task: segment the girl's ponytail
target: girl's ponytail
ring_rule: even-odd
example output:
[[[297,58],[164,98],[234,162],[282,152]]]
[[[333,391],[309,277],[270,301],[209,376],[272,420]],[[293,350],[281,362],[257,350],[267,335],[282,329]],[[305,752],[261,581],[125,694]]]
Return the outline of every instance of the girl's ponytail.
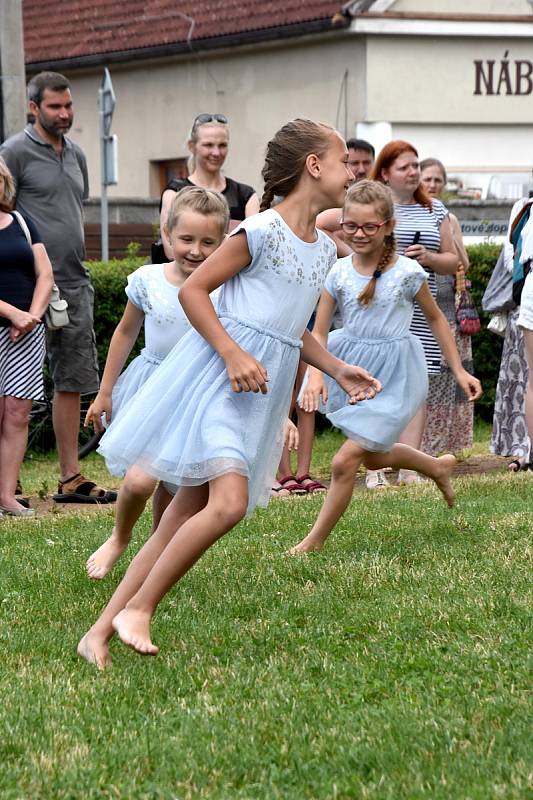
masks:
[[[366,306],[370,304],[374,297],[377,280],[381,277],[382,273],[393,260],[396,250],[396,243],[393,231],[392,232],[385,237],[383,250],[381,258],[371,279],[365,288],[357,298],[361,305]]]
[[[265,184],[264,191],[261,199],[260,206],[260,212],[264,211],[270,208],[274,199],[275,194],[271,185]]]

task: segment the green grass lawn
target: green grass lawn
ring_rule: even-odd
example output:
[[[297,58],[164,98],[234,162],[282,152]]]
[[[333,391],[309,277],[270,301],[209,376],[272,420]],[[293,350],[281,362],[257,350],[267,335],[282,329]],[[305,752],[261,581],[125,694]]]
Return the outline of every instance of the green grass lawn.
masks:
[[[159,606],[152,633],[161,655],[145,660],[116,642],[112,643],[113,668],[102,674],[76,658],[75,644],[100,610],[125,569],[123,563],[102,583],[90,583],[83,572],[86,558],[111,530],[112,512],[55,514],[29,521],[1,520],[0,794],[2,800],[26,798],[94,798],[248,800],[331,800],[338,798],[489,800],[532,797],[531,674],[531,563],[532,477],[495,472],[457,480],[458,506],[450,513],[429,484],[378,493],[360,491],[321,554],[289,558],[284,551],[308,530],[320,506],[320,497],[276,501],[247,520],[212,549]],[[23,474],[26,491],[52,490],[56,478],[50,459],[26,463]],[[338,437],[326,432],[317,439],[315,470],[325,478]],[[149,530],[150,518],[143,515],[132,547],[137,550]],[[105,480],[105,472],[92,457],[86,471]],[[476,449],[486,451],[486,429],[479,434]]]

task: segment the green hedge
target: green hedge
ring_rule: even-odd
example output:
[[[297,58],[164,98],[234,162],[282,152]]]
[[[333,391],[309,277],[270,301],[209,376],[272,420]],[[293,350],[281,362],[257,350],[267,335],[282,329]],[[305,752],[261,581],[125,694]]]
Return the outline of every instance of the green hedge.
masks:
[[[481,332],[472,337],[472,344],[475,374],[482,382],[484,393],[482,397],[476,404],[476,415],[490,422],[492,421],[494,402],[503,344],[503,338],[487,330],[487,326],[490,316],[482,311],[481,300],[501,249],[501,245],[487,244],[480,244],[467,247],[470,260],[469,278],[471,282],[471,292],[482,323]]]
[[[469,275],[472,285],[472,293],[482,321],[482,331],[472,338],[475,370],[483,385],[484,395],[475,407],[477,415],[487,420],[491,421],[503,339],[485,329],[489,317],[481,312],[481,298],[499,254],[500,246],[489,244],[481,244],[467,247],[471,263]],[[127,280],[127,275],[143,263],[143,259],[137,256],[132,245],[127,259],[104,262],[89,262],[88,265],[95,290],[95,329],[101,370],[104,366],[109,341],[122,314],[125,304],[124,288]],[[132,356],[137,354],[143,343],[139,343]]]

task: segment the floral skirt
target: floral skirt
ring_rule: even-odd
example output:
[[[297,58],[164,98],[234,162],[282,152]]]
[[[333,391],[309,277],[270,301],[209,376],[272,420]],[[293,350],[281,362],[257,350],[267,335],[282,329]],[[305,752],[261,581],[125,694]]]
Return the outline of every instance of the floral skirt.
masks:
[[[490,451],[496,455],[529,458],[530,445],[524,414],[528,369],[524,351],[523,333],[516,323],[521,309],[515,309],[509,313],[496,392]]]
[[[435,456],[445,452],[457,453],[472,447],[473,437],[473,417],[474,407],[457,383],[454,376],[443,357],[440,374],[429,374],[429,384],[426,422],[421,447],[422,451]],[[452,276],[437,276],[437,303],[445,315],[452,331],[463,367],[469,372],[473,372],[473,367],[471,337],[461,333],[456,322],[454,284]]]

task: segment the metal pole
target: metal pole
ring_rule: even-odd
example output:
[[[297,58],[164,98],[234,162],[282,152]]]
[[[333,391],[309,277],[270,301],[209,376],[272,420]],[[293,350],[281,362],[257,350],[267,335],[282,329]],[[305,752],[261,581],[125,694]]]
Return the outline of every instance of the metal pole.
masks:
[[[106,262],[109,258],[108,220],[108,204],[106,178],[105,155],[105,146],[106,136],[104,112],[104,90],[99,88],[100,129],[101,167],[101,204],[100,208],[101,226],[101,259]]]

